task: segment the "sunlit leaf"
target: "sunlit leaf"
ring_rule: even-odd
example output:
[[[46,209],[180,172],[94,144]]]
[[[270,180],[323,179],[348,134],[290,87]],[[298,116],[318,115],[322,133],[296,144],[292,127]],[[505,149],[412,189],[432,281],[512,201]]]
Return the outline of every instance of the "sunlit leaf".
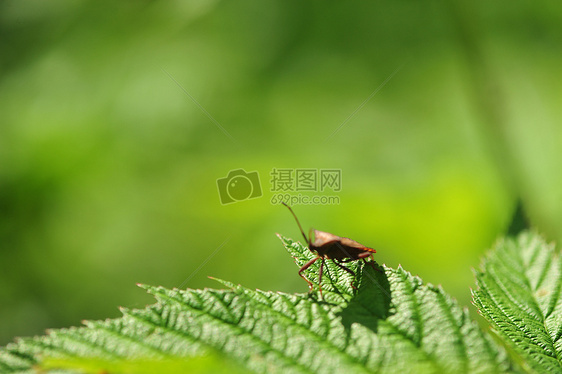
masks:
[[[316,291],[309,294],[291,294],[253,290],[219,280],[228,289],[180,290],[142,285],[158,302],[143,309],[122,309],[123,317],[105,321],[85,322],[85,327],[54,330],[42,337],[23,339],[0,350],[0,369],[9,373],[24,372],[34,366],[47,370],[59,369],[64,371],[125,373],[133,372],[144,359],[143,374],[159,359],[163,367],[182,368],[181,359],[188,365],[190,358],[217,354],[250,371],[289,373],[314,372],[364,373],[491,373],[508,371],[509,365],[505,356],[470,319],[466,310],[461,309],[441,288],[426,284],[403,269],[380,268],[358,261],[346,265],[356,273],[357,278],[327,260],[322,281],[323,297]],[[300,266],[314,256],[307,248],[296,242],[282,237],[283,243]],[[319,261],[305,271],[306,277],[317,283]]]
[[[521,364],[532,371],[553,373],[562,371],[562,300],[561,296],[562,277],[560,257],[553,245],[548,245],[538,234],[526,232],[520,235],[516,239],[510,238],[499,241],[483,262],[481,270],[476,273],[477,290],[473,292],[474,302],[480,312],[512,351]]]

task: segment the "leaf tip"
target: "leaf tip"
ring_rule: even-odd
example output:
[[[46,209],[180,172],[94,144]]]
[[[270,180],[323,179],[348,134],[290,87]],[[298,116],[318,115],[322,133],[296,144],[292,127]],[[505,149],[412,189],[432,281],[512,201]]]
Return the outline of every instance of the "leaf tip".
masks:
[[[136,283],[136,287],[137,286],[143,289],[147,290],[151,287],[150,286],[142,283]]]
[[[231,289],[235,289],[236,288],[241,286],[239,284],[238,286],[231,282],[218,278],[210,276],[208,276],[208,278],[218,282],[219,283]]]

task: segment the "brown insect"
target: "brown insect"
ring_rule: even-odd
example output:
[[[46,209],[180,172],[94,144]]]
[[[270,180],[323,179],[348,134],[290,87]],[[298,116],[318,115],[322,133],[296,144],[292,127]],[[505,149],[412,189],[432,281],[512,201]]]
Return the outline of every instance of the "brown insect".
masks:
[[[313,288],[313,283],[306,278],[302,273],[320,258],[322,262],[320,266],[318,283],[319,285],[320,295],[322,295],[321,282],[324,265],[326,259],[330,259],[339,267],[355,277],[355,272],[341,264],[362,259],[367,264],[366,258],[370,257],[374,262],[369,262],[372,266],[375,261],[373,255],[376,251],[348,238],[338,236],[325,232],[311,229],[308,238],[305,234],[299,221],[296,215],[291,208],[286,203],[282,202],[290,211],[294,217],[304,238],[308,245],[309,250],[318,256],[302,266],[298,273],[308,284],[311,292]],[[352,282],[352,287],[356,288]],[[314,242],[311,240],[314,236]]]

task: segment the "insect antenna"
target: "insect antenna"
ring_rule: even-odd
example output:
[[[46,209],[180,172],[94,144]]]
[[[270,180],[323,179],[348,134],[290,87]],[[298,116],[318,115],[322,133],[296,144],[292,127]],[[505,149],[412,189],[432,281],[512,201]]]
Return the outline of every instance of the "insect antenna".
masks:
[[[290,206],[285,203],[286,202],[281,202],[282,204],[288,208],[294,217],[304,238],[305,238],[306,243],[309,244],[310,242],[306,235],[305,234],[303,229],[296,215]]]

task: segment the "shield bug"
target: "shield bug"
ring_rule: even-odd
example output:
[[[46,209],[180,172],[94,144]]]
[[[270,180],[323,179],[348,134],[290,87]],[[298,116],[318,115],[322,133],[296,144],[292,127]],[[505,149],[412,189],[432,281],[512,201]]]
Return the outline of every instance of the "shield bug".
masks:
[[[376,269],[373,264],[375,261],[373,255],[376,251],[357,242],[348,238],[336,236],[336,235],[318,230],[310,229],[309,237],[306,236],[302,227],[296,215],[290,206],[282,202],[289,210],[294,217],[304,238],[308,245],[309,250],[317,256],[302,266],[298,273],[309,285],[311,292],[313,288],[313,283],[303,275],[304,271],[317,261],[321,260],[318,280],[320,295],[322,295],[321,282],[324,265],[326,259],[332,260],[337,266],[355,277],[355,272],[341,264],[362,259],[366,263],[370,264]],[[365,261],[369,257],[374,261],[370,262]],[[352,281],[351,286],[355,288]]]

